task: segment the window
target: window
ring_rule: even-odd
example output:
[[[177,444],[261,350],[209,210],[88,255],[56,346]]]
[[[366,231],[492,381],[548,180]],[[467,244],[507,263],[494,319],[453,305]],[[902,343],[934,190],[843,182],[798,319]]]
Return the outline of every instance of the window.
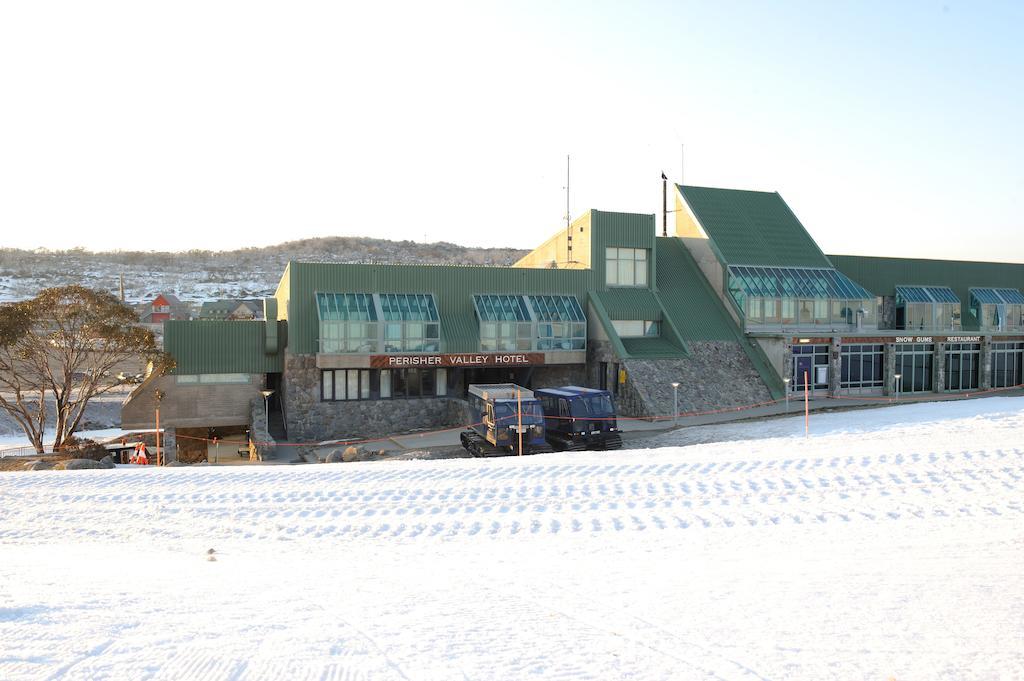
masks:
[[[897,327],[912,330],[958,330],[960,326],[961,309],[959,300],[953,291],[947,287],[927,286],[895,286],[895,294]]]
[[[440,348],[440,322],[433,296],[425,294],[316,293],[317,309],[320,321],[320,352],[369,354],[380,351],[382,344],[385,352],[438,352]]]
[[[884,346],[879,344],[869,345],[845,345],[841,347],[840,389],[847,394],[867,394],[880,392],[884,386]]]
[[[371,371],[363,369],[336,369],[321,371],[321,400],[329,401],[368,400],[371,396]]]
[[[376,351],[378,340],[377,310],[372,294],[358,293],[316,293],[317,310],[320,322],[320,352],[343,353],[367,353]]]
[[[659,322],[646,320],[613,320],[612,323],[617,335],[621,338],[629,338],[659,336]]]
[[[606,284],[610,286],[648,286],[648,249],[607,247],[606,252]]]
[[[933,366],[934,344],[898,344],[895,349],[896,357],[895,373],[902,375],[899,381],[900,393],[929,392],[933,390]]]
[[[980,344],[974,343],[954,343],[946,346],[945,353],[945,390],[951,391],[977,389],[979,384]]]
[[[991,380],[993,388],[1001,388],[1017,386],[1024,383],[1024,342],[997,342],[991,344],[992,376]]]
[[[586,317],[577,299],[573,296],[551,295],[531,295],[526,297],[528,304],[533,316],[537,321],[537,350],[582,350],[586,348]]]
[[[432,294],[378,294],[385,327],[384,348],[385,352],[439,352],[440,325],[438,313]]]
[[[443,396],[447,396],[447,369],[396,369],[381,372],[381,383],[380,394],[382,398],[413,398]]]
[[[865,289],[835,269],[821,268],[785,268],[754,266],[731,266],[727,273],[727,289],[749,327],[763,324],[813,326],[855,325],[859,321],[864,326],[877,326],[877,299]]]
[[[448,371],[444,368],[432,368],[430,369],[376,370],[360,369],[329,369],[321,371],[321,401],[343,401],[448,396]]]
[[[1011,330],[1019,330],[1024,328],[1024,295],[1018,289],[970,288],[970,305],[972,311],[979,322],[982,331]]]
[[[582,350],[586,348],[586,317],[578,301],[574,296],[554,295],[474,295],[473,299],[479,322],[481,351],[495,352],[545,350]]]

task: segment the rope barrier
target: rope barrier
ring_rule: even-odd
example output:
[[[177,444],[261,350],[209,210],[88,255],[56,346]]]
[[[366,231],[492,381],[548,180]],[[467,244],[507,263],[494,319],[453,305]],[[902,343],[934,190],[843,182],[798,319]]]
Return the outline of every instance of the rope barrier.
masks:
[[[524,412],[522,414],[541,420],[561,420],[591,422],[626,421],[637,421],[656,422],[745,411],[782,403],[786,401],[784,397],[750,404],[706,410],[682,412],[675,414],[634,417],[619,416],[607,417],[541,416]],[[957,393],[930,393],[888,396],[819,395],[814,399],[821,399],[892,403],[893,404],[928,401],[954,401],[993,393],[1024,389],[1024,383],[1016,385]],[[255,445],[286,447],[308,447],[353,446],[388,441],[397,438],[414,438],[470,429],[486,424],[483,421],[418,432],[391,434],[374,438],[329,440],[301,442],[273,442],[251,441]],[[214,443],[216,439],[178,434],[176,438]],[[498,424],[514,423],[518,414],[496,418]],[[226,441],[247,445],[250,441]]]

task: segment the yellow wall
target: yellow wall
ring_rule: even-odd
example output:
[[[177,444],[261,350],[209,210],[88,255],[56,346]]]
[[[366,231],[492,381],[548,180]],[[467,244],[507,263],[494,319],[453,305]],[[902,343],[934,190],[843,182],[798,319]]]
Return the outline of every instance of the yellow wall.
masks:
[[[591,213],[588,211],[572,222],[568,232],[563,228],[540,246],[514,264],[517,267],[534,268],[587,269],[591,267]],[[568,234],[572,234],[572,251],[570,260],[568,250]]]
[[[708,239],[707,235],[698,225],[685,205],[677,189],[675,195],[675,236],[682,237]]]

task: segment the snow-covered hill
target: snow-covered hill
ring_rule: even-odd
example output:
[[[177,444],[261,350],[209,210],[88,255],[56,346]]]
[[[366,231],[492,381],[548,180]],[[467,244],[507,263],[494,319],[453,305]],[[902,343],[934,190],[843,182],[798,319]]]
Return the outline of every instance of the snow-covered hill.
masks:
[[[383,462],[333,465],[13,473],[0,476],[0,678],[137,679],[968,679],[1021,678],[1024,673],[1020,626],[1024,613],[1024,494],[1024,398],[1002,398],[836,413],[811,419],[815,435],[802,437],[802,419],[715,426],[720,443],[607,453],[567,453],[503,459]]]
[[[468,248],[444,242],[424,243],[357,237],[329,237],[288,242],[275,246],[219,252],[196,250],[175,253],[155,252],[133,252],[93,253],[80,249],[56,252],[0,249],[0,302],[30,298],[46,287],[76,284],[118,293],[120,275],[124,276],[126,298],[130,303],[152,300],[158,293],[173,293],[183,300],[195,303],[223,298],[256,298],[272,295],[289,260],[325,262],[377,262],[417,264],[511,265],[526,252],[507,248]]]

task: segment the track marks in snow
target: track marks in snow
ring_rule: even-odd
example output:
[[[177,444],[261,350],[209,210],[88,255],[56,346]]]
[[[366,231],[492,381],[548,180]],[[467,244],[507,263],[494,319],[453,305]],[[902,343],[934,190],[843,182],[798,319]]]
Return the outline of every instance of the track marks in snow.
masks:
[[[61,501],[57,504],[34,503],[42,492],[36,472],[3,477],[3,490],[17,501],[0,511],[0,541],[45,541],[64,536],[117,540],[94,530],[88,515],[128,514],[154,518],[147,530],[154,540],[177,541],[198,533],[210,540],[234,538],[288,541],[351,539],[414,541],[468,537],[521,537],[544,534],[668,532],[710,528],[910,522],[928,517],[995,515],[1020,520],[1024,509],[1012,494],[1022,490],[1024,456],[1018,448],[991,451],[934,452],[872,456],[814,457],[728,461],[643,461],[617,463],[548,461],[541,457],[512,461],[453,461],[426,467],[402,463],[208,471],[203,477],[190,470],[86,472],[91,475],[54,474],[44,490]],[[137,533],[137,525],[127,524],[123,540]],[[31,507],[33,523],[17,517]]]

